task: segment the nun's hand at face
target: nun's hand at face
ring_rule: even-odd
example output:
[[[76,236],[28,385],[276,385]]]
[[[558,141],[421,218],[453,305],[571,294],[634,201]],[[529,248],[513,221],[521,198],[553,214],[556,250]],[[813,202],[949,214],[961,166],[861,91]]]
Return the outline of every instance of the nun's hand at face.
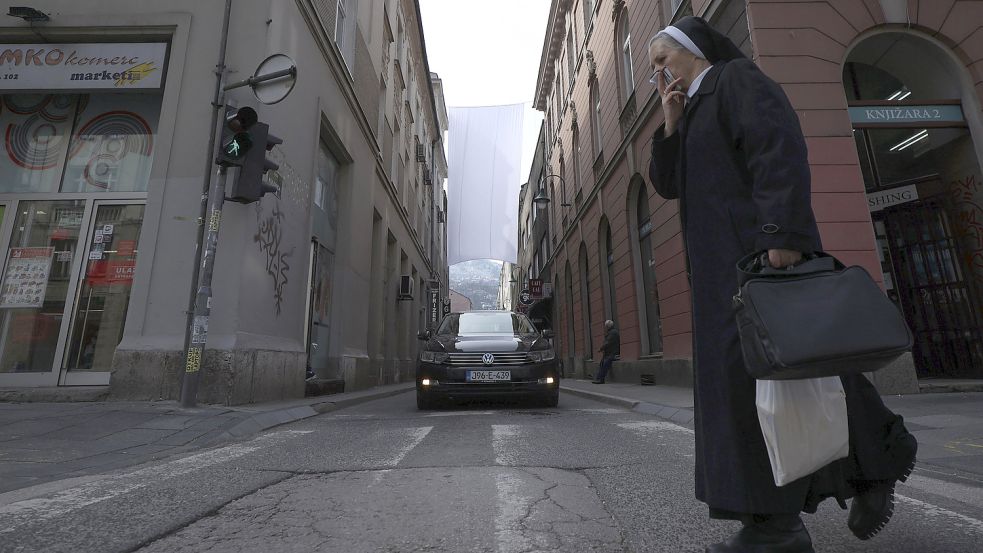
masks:
[[[673,80],[672,82],[666,83],[663,71],[655,71],[656,75],[658,89],[661,96],[663,113],[665,117],[665,130],[664,135],[667,137],[675,133],[679,121],[682,116],[687,96],[681,89],[683,79],[680,77]]]

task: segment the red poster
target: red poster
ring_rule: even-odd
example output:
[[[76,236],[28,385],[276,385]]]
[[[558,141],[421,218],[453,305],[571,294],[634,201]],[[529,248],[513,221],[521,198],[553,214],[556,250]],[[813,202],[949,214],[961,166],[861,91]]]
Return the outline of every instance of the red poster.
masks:
[[[87,278],[90,285],[95,286],[118,284],[130,285],[133,279],[135,272],[135,261],[96,261],[91,263],[87,272]]]

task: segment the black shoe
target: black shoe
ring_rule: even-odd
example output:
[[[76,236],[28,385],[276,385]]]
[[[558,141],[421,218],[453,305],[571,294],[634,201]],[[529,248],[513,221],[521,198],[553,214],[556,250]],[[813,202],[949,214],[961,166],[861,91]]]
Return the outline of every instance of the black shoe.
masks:
[[[810,536],[801,519],[798,515],[776,515],[767,521],[747,525],[726,541],[714,544],[706,548],[706,553],[815,553]]]
[[[852,501],[848,519],[848,527],[855,536],[861,540],[867,540],[873,537],[883,529],[892,517],[894,508],[895,482],[891,481],[864,493],[858,494]],[[906,481],[914,468],[915,461],[913,458],[905,471],[898,479],[902,482]]]
[[[603,384],[606,383],[602,380],[593,380],[592,383],[595,384]]]
[[[892,481],[884,483],[869,491],[856,495],[850,505],[850,513],[846,523],[853,535],[862,540],[868,540],[878,534],[886,526],[894,512],[894,487],[897,482]],[[898,480],[904,482],[915,468],[915,460],[913,459]]]

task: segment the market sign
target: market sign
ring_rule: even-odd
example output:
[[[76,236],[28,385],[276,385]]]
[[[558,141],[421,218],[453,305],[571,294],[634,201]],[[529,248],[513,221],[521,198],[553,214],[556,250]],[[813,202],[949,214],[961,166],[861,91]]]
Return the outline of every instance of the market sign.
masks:
[[[888,207],[910,202],[918,199],[918,195],[916,185],[906,186],[884,190],[867,194],[868,205],[870,212],[876,212]]]
[[[79,44],[0,44],[0,88],[7,90],[54,90],[111,89],[115,90],[156,89],[162,86],[167,50],[167,43],[85,43]]]
[[[929,123],[964,123],[963,113],[960,105],[941,104],[935,105],[874,106],[852,106],[848,108],[851,121],[855,124],[871,125],[882,124],[887,125]]]

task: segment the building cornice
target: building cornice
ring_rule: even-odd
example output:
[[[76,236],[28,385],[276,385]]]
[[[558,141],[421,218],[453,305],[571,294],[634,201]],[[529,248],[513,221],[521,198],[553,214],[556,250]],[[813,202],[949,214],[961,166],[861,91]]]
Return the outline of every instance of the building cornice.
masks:
[[[547,25],[534,97],[534,108],[540,111],[545,111],[555,74],[556,60],[562,48],[566,32],[565,17],[571,6],[573,0],[552,0]]]

